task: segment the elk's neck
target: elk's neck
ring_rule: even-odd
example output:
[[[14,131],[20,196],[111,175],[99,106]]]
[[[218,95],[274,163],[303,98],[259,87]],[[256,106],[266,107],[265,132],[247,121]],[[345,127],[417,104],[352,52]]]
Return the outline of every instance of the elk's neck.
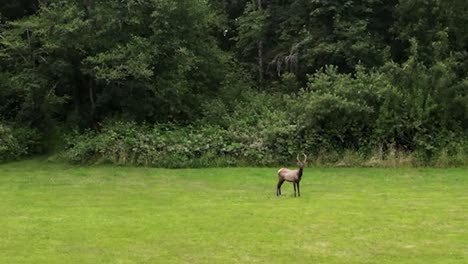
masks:
[[[298,177],[301,178],[303,174],[303,168],[300,167],[298,171]]]

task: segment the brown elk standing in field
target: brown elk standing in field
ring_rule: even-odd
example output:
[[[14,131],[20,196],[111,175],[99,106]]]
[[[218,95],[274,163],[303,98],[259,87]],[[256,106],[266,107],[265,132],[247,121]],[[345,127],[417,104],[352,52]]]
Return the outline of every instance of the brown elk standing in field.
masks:
[[[296,185],[297,187],[297,191],[299,198],[300,196],[300,189],[299,184],[301,180],[303,173],[303,167],[305,166],[307,159],[307,155],[303,153],[304,158],[303,162],[299,160],[299,153],[297,156],[297,164],[300,168],[296,170],[293,170],[285,168],[281,168],[278,172],[278,173],[277,196],[281,195],[281,187],[284,182],[285,181],[292,182],[294,187],[294,195],[296,198]]]

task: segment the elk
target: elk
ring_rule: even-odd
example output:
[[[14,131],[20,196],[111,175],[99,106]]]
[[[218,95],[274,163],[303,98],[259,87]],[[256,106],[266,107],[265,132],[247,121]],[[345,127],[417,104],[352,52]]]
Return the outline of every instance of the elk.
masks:
[[[285,181],[292,182],[294,187],[294,195],[296,198],[296,185],[297,187],[297,191],[299,198],[300,196],[300,189],[299,184],[301,180],[303,173],[303,168],[306,163],[307,159],[307,155],[303,153],[302,153],[304,157],[303,161],[299,160],[299,153],[297,156],[297,164],[299,167],[299,169],[293,170],[286,168],[282,168],[278,170],[278,177],[277,192],[277,196],[281,195],[281,187],[284,182]]]

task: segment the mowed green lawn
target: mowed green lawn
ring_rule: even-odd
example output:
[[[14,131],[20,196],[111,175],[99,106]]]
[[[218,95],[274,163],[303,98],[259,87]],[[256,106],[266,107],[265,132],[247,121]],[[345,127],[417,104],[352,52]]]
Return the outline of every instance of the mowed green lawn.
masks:
[[[468,263],[468,169],[383,169],[349,168],[306,168],[301,187],[302,197],[294,199],[292,184],[283,184],[283,197],[275,197],[276,174],[277,168],[244,168],[188,169],[176,170],[103,166],[93,167],[79,167],[33,160],[0,165],[0,263]]]

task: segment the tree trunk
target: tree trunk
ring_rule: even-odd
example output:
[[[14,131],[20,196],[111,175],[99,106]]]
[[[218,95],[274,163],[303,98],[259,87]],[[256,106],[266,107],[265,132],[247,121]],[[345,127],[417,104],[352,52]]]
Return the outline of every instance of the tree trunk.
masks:
[[[264,75],[263,70],[263,40],[261,39],[257,41],[258,60],[258,64],[259,78],[259,82],[260,84],[263,83],[263,79]],[[263,11],[262,0],[257,0],[257,7],[258,11]]]
[[[89,17],[89,13],[90,13],[94,6],[94,0],[83,0],[83,3],[85,7],[85,11],[87,16]]]
[[[258,59],[259,77],[259,82],[262,83],[263,83],[263,75],[264,77],[263,70],[263,41],[261,40],[260,39],[257,43],[258,55]]]
[[[91,76],[89,76],[88,87],[89,95],[91,110],[91,119],[94,119],[95,109],[96,109],[94,95],[94,82]]]

